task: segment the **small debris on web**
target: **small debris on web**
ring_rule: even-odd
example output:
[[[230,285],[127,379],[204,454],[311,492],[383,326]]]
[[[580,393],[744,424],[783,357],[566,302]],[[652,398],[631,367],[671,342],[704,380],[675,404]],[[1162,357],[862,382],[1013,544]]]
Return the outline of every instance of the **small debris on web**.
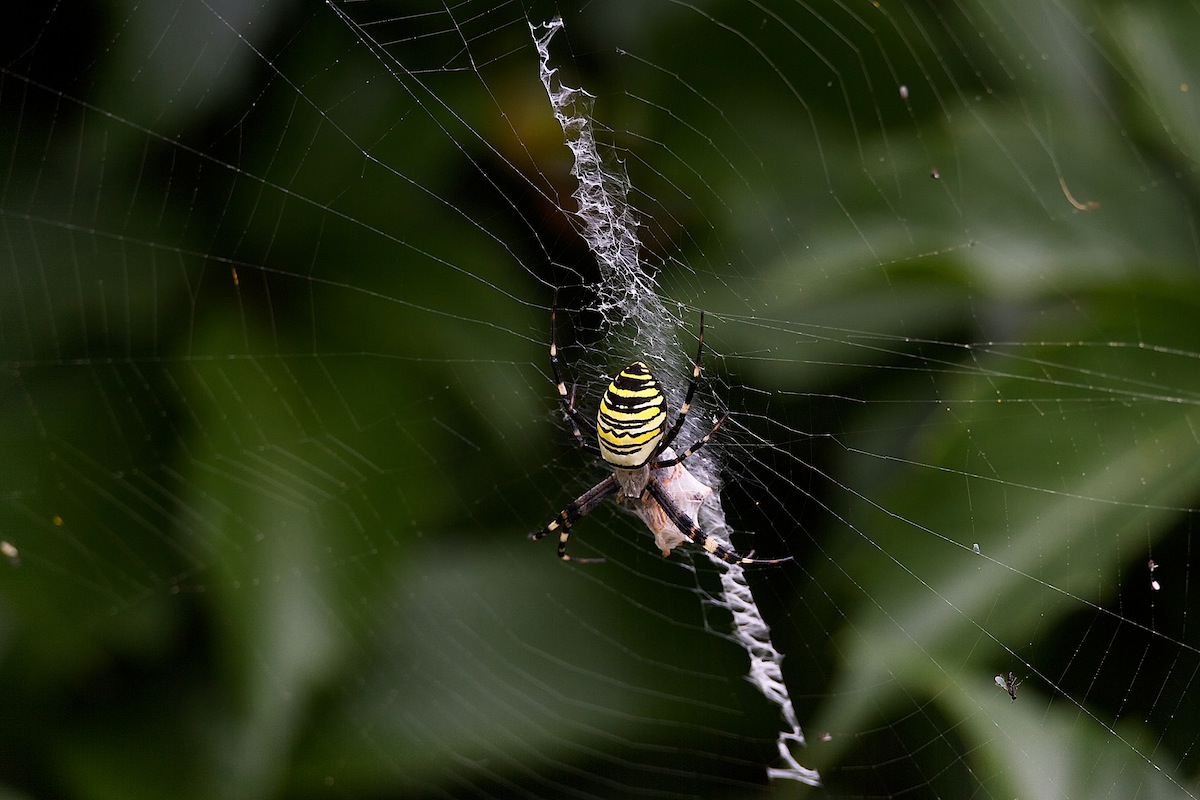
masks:
[[[1060,188],[1068,201],[1076,210],[1083,211],[1093,211],[1099,209],[1101,205],[1098,201],[1090,200],[1082,203],[1076,200],[1068,189],[1064,179],[1060,175],[1059,180]]]
[[[1022,681],[1015,678],[1013,673],[1010,671],[1006,680],[1002,675],[994,675],[994,680],[997,686],[1007,692],[1011,699],[1010,702],[1014,702],[1017,698],[1017,689]]]

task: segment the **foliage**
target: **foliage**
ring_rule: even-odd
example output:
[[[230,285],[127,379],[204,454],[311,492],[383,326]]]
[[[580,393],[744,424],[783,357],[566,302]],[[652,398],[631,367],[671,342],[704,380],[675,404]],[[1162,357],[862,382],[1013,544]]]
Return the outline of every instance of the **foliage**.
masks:
[[[448,61],[425,16],[395,17],[375,54],[324,4],[247,6],[254,23],[187,3],[22,10],[5,36],[0,94],[0,390],[0,538],[19,547],[21,562],[0,579],[0,773],[13,794],[93,798],[270,796],[621,795],[630,789],[713,796],[760,792],[776,724],[740,679],[743,655],[718,635],[724,618],[696,592],[713,578],[662,562],[628,517],[595,513],[576,548],[597,547],[610,563],[572,571],[523,539],[599,474],[558,425],[545,355],[551,283],[585,284],[590,268],[560,204],[573,190],[518,7],[454,6],[474,62]],[[1181,686],[1197,662],[1185,625],[1200,596],[1184,589],[1197,486],[1196,173],[1195,10],[1159,2],[1045,9],[1009,2],[1007,22],[976,5],[823,7],[822,25],[793,5],[726,2],[698,7],[604,4],[564,15],[578,73],[627,160],[651,263],[669,297],[710,311],[716,390],[731,389],[728,501],[734,516],[798,557],[796,570],[755,574],[812,746],[798,757],[821,768],[833,794],[953,796],[964,781],[989,797],[1182,796],[1196,770],[1198,707]],[[1148,600],[1147,552],[1160,562],[1173,602]],[[1014,703],[991,680],[1009,669],[1025,678]],[[571,314],[576,335],[591,345],[588,315]]]

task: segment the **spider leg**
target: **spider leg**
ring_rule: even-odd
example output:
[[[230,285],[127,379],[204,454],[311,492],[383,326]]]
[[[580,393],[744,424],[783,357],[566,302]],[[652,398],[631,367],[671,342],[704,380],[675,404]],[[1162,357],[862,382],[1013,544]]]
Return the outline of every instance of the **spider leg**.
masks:
[[[592,452],[599,453],[598,447],[594,445],[589,445],[583,436],[581,431],[590,428],[591,424],[583,414],[574,406],[574,385],[569,394],[562,378],[557,355],[556,336],[556,314],[557,292],[555,292],[551,310],[550,360],[552,372],[565,417],[571,426],[573,434],[579,446],[584,449]]]
[[[651,469],[656,469],[673,466],[682,462],[702,448],[716,432],[726,420],[728,413],[721,417],[710,431],[705,436],[682,453],[672,458],[653,462]]]
[[[680,409],[676,420],[663,439],[659,447],[660,452],[670,446],[681,430],[688,413],[696,388],[698,379],[701,372],[701,359],[703,348],[704,312],[700,311],[699,343],[691,377],[684,401]]]
[[[569,396],[567,418],[571,425],[579,446],[594,455],[603,455],[597,444],[582,438],[580,431],[581,428],[589,427],[589,421],[575,406],[575,399],[576,385],[572,384]]]
[[[724,561],[733,564],[776,564],[793,560],[789,557],[774,559],[756,559],[749,556],[742,556],[701,531],[679,508],[655,478],[651,477],[646,488],[678,530],[686,536],[694,544]]]
[[[607,498],[616,493],[619,487],[615,475],[610,475],[576,499],[560,512],[556,518],[540,531],[529,535],[529,539],[537,541],[556,530],[560,530],[557,554],[561,560],[583,563],[593,563],[602,562],[604,558],[574,558],[565,553],[571,527],[576,521],[592,511]]]

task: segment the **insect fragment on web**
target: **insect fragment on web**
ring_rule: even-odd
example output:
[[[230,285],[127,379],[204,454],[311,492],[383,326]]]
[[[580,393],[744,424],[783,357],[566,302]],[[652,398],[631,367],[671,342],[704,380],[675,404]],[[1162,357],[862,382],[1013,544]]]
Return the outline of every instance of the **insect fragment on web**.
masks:
[[[993,678],[997,686],[1005,690],[1011,698],[1010,702],[1014,702],[1017,698],[1017,689],[1022,681],[1015,678],[1013,673],[1010,671],[1006,679],[1001,675],[997,675]]]
[[[696,525],[700,506],[712,492],[712,488],[701,482],[682,462],[652,471],[654,478],[692,525]],[[672,519],[659,504],[647,495],[637,498],[631,498],[618,493],[617,502],[639,516],[653,535],[663,557],[667,557],[674,548],[688,539],[679,529]],[[668,460],[676,457],[673,450],[666,448],[662,454]]]

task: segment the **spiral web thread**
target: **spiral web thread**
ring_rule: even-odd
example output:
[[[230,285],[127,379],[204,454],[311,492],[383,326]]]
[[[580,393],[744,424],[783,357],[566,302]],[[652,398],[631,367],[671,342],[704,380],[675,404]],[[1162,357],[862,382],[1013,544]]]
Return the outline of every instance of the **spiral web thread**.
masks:
[[[594,96],[581,89],[564,86],[550,65],[549,42],[563,26],[561,18],[539,25],[529,24],[538,53],[540,77],[574,160],[571,172],[579,184],[574,194],[582,234],[598,263],[601,278],[596,288],[597,308],[610,319],[635,320],[643,336],[658,342],[667,341],[666,310],[653,279],[642,269],[636,218],[628,202],[629,180],[621,165],[606,166],[599,153],[592,123]],[[708,555],[721,570],[722,598],[713,602],[731,612],[734,638],[750,656],[748,680],[779,709],[785,725],[776,742],[783,767],[768,767],[767,777],[820,785],[819,773],[800,764],[792,753],[791,744],[802,746],[806,743],[782,675],[782,655],[772,646],[769,628],[756,605],[742,567]],[[712,536],[728,543],[729,531],[717,489],[699,507],[700,526]],[[687,467],[708,487],[717,483],[689,461]]]

